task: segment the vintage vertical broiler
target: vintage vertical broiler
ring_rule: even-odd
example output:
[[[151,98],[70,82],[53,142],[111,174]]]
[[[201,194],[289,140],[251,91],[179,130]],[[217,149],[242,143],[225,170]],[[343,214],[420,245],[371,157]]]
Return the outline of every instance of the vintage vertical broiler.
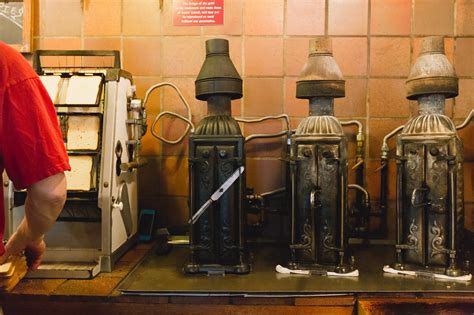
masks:
[[[407,83],[407,98],[418,102],[418,115],[410,119],[404,126],[397,138],[397,221],[396,260],[392,267],[387,266],[383,269],[389,272],[418,271],[431,274],[435,277],[441,275],[455,278],[468,276],[468,270],[464,271],[461,264],[461,247],[463,224],[463,152],[462,143],[456,132],[456,127],[450,118],[445,115],[445,99],[458,96],[458,80],[453,68],[444,54],[444,37],[427,37],[422,40],[420,55],[411,70]]]
[[[94,276],[101,271],[110,272],[114,263],[137,239],[137,168],[145,162],[139,157],[140,139],[146,130],[146,117],[142,106],[131,101],[134,91],[131,75],[120,68],[120,56],[118,51],[36,51],[35,68],[55,105],[62,134],[69,158],[72,170],[66,174],[68,188],[66,204],[53,228],[45,236],[47,247],[43,265],[30,276],[37,277],[85,278]],[[6,182],[5,207],[8,220],[7,232],[11,234],[17,227],[23,215],[26,192],[14,190],[11,183]],[[102,65],[98,67],[87,64]]]
[[[309,116],[302,120],[292,138],[291,155],[292,212],[291,223],[291,258],[289,264],[290,269],[309,269],[342,274],[354,272],[353,259],[348,259],[347,247],[348,239],[346,221],[348,182],[347,142],[340,122],[334,115],[333,107],[334,99],[345,95],[345,82],[341,72],[332,55],[330,38],[321,37],[310,41],[309,57],[296,83],[296,98],[309,99]],[[365,191],[358,185],[354,185],[355,188]]]
[[[190,214],[195,220],[190,221],[190,245],[189,261],[183,266],[186,273],[248,273],[250,269],[246,256],[244,245],[244,214],[245,182],[244,173],[239,172],[245,164],[244,139],[238,123],[231,115],[231,100],[242,98],[242,81],[230,58],[228,41],[224,39],[212,39],[206,41],[206,59],[195,82],[196,98],[207,102],[208,110],[207,116],[198,123],[189,140]],[[196,214],[200,208],[205,210],[198,219]],[[226,191],[221,185],[228,183]]]

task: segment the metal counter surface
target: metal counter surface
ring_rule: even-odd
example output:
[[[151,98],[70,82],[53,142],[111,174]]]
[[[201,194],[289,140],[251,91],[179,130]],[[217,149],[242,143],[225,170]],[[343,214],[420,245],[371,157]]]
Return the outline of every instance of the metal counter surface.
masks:
[[[230,274],[209,276],[205,274],[192,275],[183,273],[182,268],[188,256],[187,245],[175,245],[169,254],[162,256],[157,255],[154,250],[131,272],[118,288],[124,294],[161,295],[217,296],[222,295],[256,296],[269,295],[273,296],[286,295],[297,296],[356,293],[421,292],[425,293],[456,292],[474,293],[474,281],[466,282],[443,281],[426,278],[392,275],[384,273],[382,269],[384,265],[394,262],[395,252],[394,247],[385,245],[355,246],[354,251],[356,259],[356,265],[360,273],[359,278],[344,278],[338,277],[279,274],[275,272],[275,265],[284,263],[288,256],[288,250],[283,247],[259,246],[251,246],[251,252],[252,272],[246,275],[236,275]]]

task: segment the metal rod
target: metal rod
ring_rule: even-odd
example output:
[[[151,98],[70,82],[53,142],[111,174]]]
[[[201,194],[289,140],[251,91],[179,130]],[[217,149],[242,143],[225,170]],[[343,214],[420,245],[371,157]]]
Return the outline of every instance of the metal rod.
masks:
[[[396,211],[396,233],[397,239],[395,244],[399,246],[402,245],[402,232],[403,234],[402,225],[402,220],[401,216],[403,211],[403,198],[402,200],[403,193],[402,189],[403,189],[404,162],[405,161],[397,161],[397,188]],[[398,264],[402,264],[402,257],[401,248],[397,248],[397,255],[396,260]]]
[[[260,197],[265,198],[279,193],[284,192],[286,191],[286,187],[280,187],[282,188],[277,188],[277,189],[260,194]]]
[[[239,122],[250,123],[255,123],[260,122],[271,119],[279,119],[281,118],[285,120],[286,124],[286,130],[289,131],[291,130],[289,118],[287,114],[280,114],[282,115],[272,116],[265,116],[260,118],[254,119],[250,119],[235,117],[235,120]]]
[[[369,204],[370,197],[368,191],[361,186],[357,184],[348,184],[348,188],[351,189],[356,189],[364,194],[366,202],[366,204]]]
[[[474,120],[474,108],[469,114],[463,123],[457,126],[456,127],[457,131],[458,130],[465,128],[469,123],[473,118]]]
[[[259,138],[268,138],[279,137],[288,134],[288,131],[284,130],[279,132],[270,134],[255,134],[248,136],[245,138],[245,142],[248,142],[254,139]]]
[[[401,125],[393,130],[383,138],[382,149],[381,148],[382,154],[382,158],[387,157],[387,155],[389,150],[388,143],[387,145],[388,140],[402,130],[405,126],[406,125]]]
[[[350,120],[348,121],[340,121],[340,124],[343,126],[353,125],[357,125],[358,127],[358,133],[362,134],[363,132],[363,127],[362,123],[356,120]]]

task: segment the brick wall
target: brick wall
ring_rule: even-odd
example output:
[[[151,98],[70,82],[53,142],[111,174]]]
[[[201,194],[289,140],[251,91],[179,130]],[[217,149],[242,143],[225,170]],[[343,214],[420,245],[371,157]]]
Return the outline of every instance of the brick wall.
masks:
[[[307,113],[308,109],[307,101],[295,99],[295,81],[307,58],[308,40],[315,36],[328,35],[333,38],[334,56],[346,79],[346,98],[336,100],[335,115],[342,119],[355,118],[362,122],[367,133],[366,152],[366,184],[373,197],[377,199],[379,188],[379,174],[373,172],[379,165],[379,151],[383,136],[396,127],[406,122],[416,109],[416,104],[405,99],[405,81],[418,54],[421,36],[430,35],[444,35],[448,59],[453,63],[460,80],[460,96],[447,102],[447,114],[459,123],[474,106],[474,0],[225,0],[225,24],[221,26],[197,27],[176,27],[172,25],[172,0],[36,0],[34,43],[36,49],[116,49],[121,51],[123,68],[133,73],[140,98],[151,84],[163,81],[170,81],[178,85],[191,105],[195,123],[207,113],[205,103],[194,99],[194,82],[204,58],[206,38],[223,37],[230,41],[230,55],[244,81],[244,98],[233,102],[232,109],[234,115],[249,117],[286,113],[291,116],[293,129]],[[183,224],[188,216],[187,201],[188,190],[187,137],[182,144],[173,146],[160,143],[148,133],[143,140],[143,152],[150,164],[140,171],[140,206],[160,209],[165,223],[170,225]],[[261,192],[282,186],[281,139],[256,141],[247,147],[248,185]],[[465,173],[466,225],[473,230],[474,176],[474,124],[459,133],[465,144]],[[168,89],[154,94],[148,105],[150,123],[159,112],[166,109],[184,113],[183,108],[175,94]],[[165,137],[176,138],[185,128],[179,121],[167,120],[158,128]],[[284,124],[273,121],[243,128],[245,134],[280,131]],[[355,153],[355,129],[346,128],[349,135],[352,163]],[[395,197],[393,164],[391,174],[390,199]]]

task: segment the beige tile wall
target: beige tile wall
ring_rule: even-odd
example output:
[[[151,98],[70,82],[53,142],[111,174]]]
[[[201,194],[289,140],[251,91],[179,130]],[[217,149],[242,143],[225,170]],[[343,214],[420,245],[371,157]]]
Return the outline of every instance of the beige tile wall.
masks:
[[[230,41],[232,59],[244,81],[244,99],[232,102],[233,115],[252,117],[285,113],[290,114],[293,127],[308,113],[307,101],[295,99],[295,81],[307,57],[308,40],[314,36],[327,35],[333,37],[334,55],[346,78],[346,98],[336,100],[335,112],[338,117],[360,119],[367,131],[366,184],[374,199],[378,198],[379,189],[378,160],[382,136],[403,123],[416,111],[415,103],[406,100],[404,82],[419,51],[420,38],[426,35],[446,35],[447,56],[453,62],[460,79],[460,95],[453,101],[447,102],[447,113],[459,123],[474,106],[474,0],[225,0],[225,25],[202,27],[178,27],[172,25],[172,0],[36,0],[34,43],[36,49],[116,49],[121,51],[123,68],[133,73],[139,97],[143,97],[147,87],[164,80],[173,82],[180,87],[192,108],[195,123],[206,114],[206,104],[194,99],[194,80],[203,62],[205,39],[222,36]],[[151,161],[140,173],[140,206],[160,209],[165,225],[184,224],[188,215],[187,142],[173,146],[160,143],[148,133],[143,140],[143,154]],[[280,140],[263,140],[248,145],[248,185],[261,192],[282,186],[283,164],[279,161],[281,145]],[[465,144],[465,169],[466,225],[473,230],[474,174],[474,125],[460,132]],[[174,93],[167,89],[153,95],[148,106],[150,123],[159,112],[166,109],[184,113],[183,107]],[[163,123],[157,131],[170,138],[176,138],[185,127],[178,121],[170,119]],[[275,121],[244,127],[245,134],[282,130],[282,122]],[[391,164],[390,198],[394,199],[394,168]],[[346,128],[353,142],[355,129]],[[350,151],[356,147],[351,143]]]

